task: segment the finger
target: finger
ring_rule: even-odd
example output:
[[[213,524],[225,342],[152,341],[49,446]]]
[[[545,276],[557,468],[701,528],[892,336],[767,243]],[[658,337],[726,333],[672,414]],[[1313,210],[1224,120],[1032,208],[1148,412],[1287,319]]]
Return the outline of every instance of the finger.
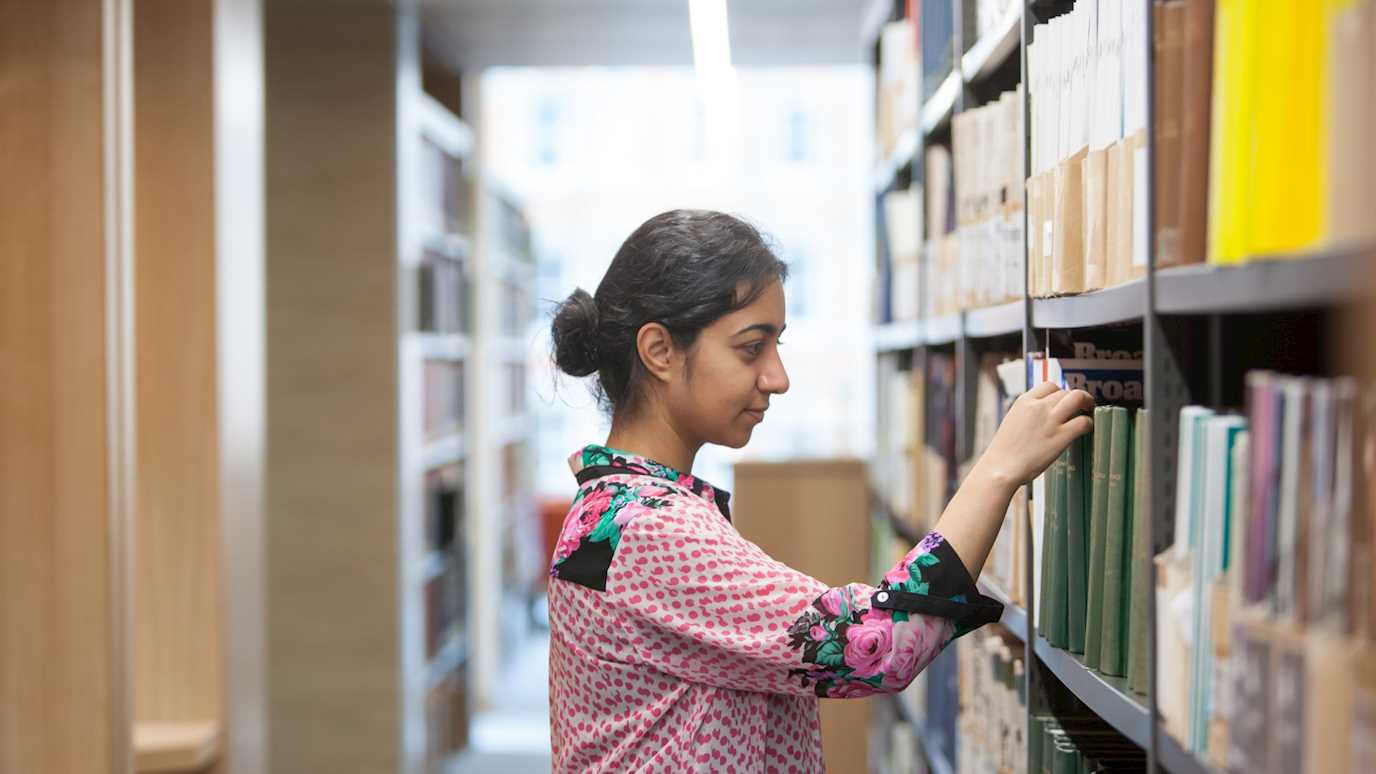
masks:
[[[1028,394],[1035,399],[1041,399],[1060,391],[1060,387],[1052,382],[1045,381],[1038,384],[1028,391]]]
[[[1071,418],[1071,420],[1063,425],[1071,435],[1072,439],[1089,434],[1094,430],[1094,421],[1092,416],[1082,414]]]
[[[1093,397],[1085,391],[1076,389],[1066,392],[1053,407],[1050,415],[1053,421],[1060,423],[1064,423],[1079,415],[1092,411],[1095,405]]]

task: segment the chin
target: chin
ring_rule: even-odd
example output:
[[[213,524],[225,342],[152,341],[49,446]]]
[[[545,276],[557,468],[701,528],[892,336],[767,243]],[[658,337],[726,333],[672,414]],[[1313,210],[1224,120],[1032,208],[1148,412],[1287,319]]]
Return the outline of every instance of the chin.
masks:
[[[734,433],[726,434],[719,440],[713,441],[714,444],[725,447],[735,449],[740,449],[747,445],[753,434],[753,429],[742,432],[738,431]]]

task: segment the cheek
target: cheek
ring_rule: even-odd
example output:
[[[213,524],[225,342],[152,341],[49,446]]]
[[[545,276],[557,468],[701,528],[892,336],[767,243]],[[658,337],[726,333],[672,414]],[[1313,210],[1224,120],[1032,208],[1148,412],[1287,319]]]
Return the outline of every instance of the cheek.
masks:
[[[733,355],[730,359],[724,359],[703,366],[695,371],[692,381],[691,388],[699,406],[717,415],[729,411],[734,415],[751,404],[755,390],[756,376],[754,369]]]

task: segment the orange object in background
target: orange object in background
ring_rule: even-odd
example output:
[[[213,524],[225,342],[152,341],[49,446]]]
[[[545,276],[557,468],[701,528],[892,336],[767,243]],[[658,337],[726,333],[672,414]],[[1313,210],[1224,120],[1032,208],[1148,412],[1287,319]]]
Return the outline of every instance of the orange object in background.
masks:
[[[540,538],[543,555],[547,563],[551,559],[566,516],[572,504],[571,498],[541,498],[537,504],[541,528]],[[543,582],[547,583],[548,573],[542,573]]]

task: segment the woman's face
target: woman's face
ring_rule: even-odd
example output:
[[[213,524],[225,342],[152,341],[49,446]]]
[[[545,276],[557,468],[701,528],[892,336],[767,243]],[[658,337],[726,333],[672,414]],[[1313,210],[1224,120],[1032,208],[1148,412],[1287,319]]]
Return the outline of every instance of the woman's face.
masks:
[[[787,392],[789,380],[779,353],[779,339],[785,327],[785,299],[781,282],[775,282],[748,306],[722,317],[704,329],[684,362],[681,378],[674,379],[669,388],[669,406],[679,430],[707,443],[739,448],[748,442],[755,427],[763,421],[772,396]]]

